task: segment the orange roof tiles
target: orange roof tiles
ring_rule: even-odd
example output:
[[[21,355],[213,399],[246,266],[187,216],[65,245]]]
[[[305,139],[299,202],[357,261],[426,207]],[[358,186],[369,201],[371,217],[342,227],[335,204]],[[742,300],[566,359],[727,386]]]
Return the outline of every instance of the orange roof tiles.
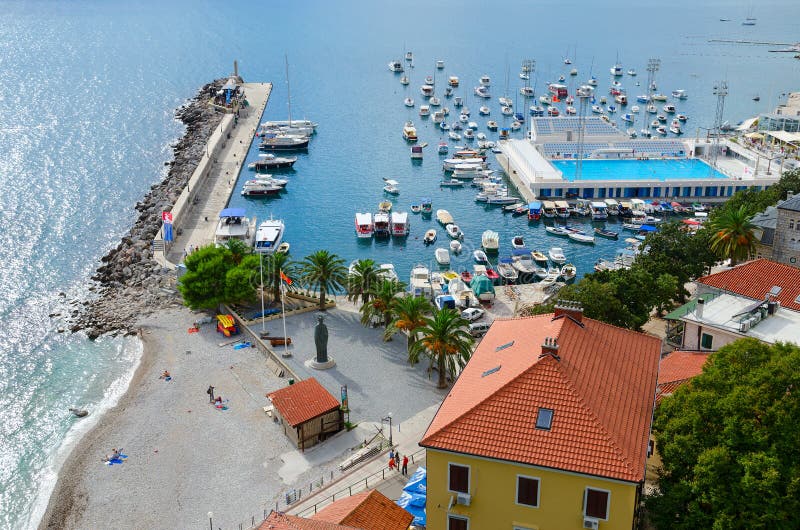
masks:
[[[495,321],[441,406],[421,442],[422,446],[636,482],[643,480],[661,345],[659,339],[585,318],[580,323],[570,318],[542,315],[528,318]],[[551,430],[534,428],[539,407],[554,409]],[[557,338],[560,361],[549,355],[540,357],[544,340],[549,337]],[[513,340],[513,345],[498,350]],[[497,371],[486,373],[499,366]]]
[[[276,409],[287,422],[293,427],[326,413],[340,406],[336,398],[329,392],[314,378],[309,378],[271,393],[268,396]]]
[[[699,278],[697,282],[757,300],[764,300],[766,295],[773,286],[779,286],[783,289],[776,298],[782,306],[795,311],[800,311],[800,303],[797,298],[800,294],[800,269],[766,259],[756,259],[724,271]]]
[[[396,504],[376,490],[369,490],[337,501],[327,506],[311,518],[313,519],[362,528],[366,530],[406,530],[413,520],[413,515]]]
[[[363,530],[324,521],[321,521],[304,518],[279,512],[272,511],[266,519],[261,524],[257,530]]]
[[[659,370],[656,402],[659,403],[663,398],[672,394],[680,386],[686,383],[694,377],[700,374],[709,356],[709,352],[685,351],[680,351],[676,350],[661,359]]]

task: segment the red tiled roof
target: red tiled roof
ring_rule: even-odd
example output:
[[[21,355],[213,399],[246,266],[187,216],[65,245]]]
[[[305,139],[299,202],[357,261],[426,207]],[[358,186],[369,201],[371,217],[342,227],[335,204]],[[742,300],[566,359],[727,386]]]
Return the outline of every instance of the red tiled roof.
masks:
[[[376,490],[369,490],[337,501],[327,506],[312,517],[312,519],[347,525],[368,530],[406,530],[413,520],[413,515],[396,504]]]
[[[340,406],[336,398],[321,385],[316,379],[312,377],[268,394],[274,406],[285,420],[293,427],[326,413]]]
[[[658,378],[658,385],[656,395],[656,403],[660,403],[663,398],[672,394],[680,386],[688,382],[694,377],[700,374],[709,356],[709,352],[685,351],[678,351],[676,350],[661,359]]]
[[[570,318],[542,315],[528,318],[495,321],[441,406],[421,442],[422,446],[636,482],[643,480],[661,345],[659,339],[585,318],[580,324]],[[535,422],[539,407],[554,409],[551,430],[535,429]],[[558,338],[560,361],[549,355],[539,358],[546,337]]]
[[[261,524],[257,530],[364,530],[328,522],[304,518],[279,512],[272,511],[266,519]]]
[[[772,287],[777,285],[782,288],[780,294],[775,298],[780,302],[781,306],[796,311],[800,311],[800,304],[797,300],[800,295],[800,269],[766,259],[757,259],[734,267],[728,270],[702,277],[697,280],[699,283],[741,295],[756,300],[763,300]]]

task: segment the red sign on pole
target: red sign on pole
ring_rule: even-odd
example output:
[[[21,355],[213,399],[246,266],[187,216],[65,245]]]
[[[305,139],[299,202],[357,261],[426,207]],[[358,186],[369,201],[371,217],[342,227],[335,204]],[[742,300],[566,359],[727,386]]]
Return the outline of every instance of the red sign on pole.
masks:
[[[163,211],[162,214],[162,221],[166,223],[172,223],[173,221],[173,216],[171,212],[169,211]]]

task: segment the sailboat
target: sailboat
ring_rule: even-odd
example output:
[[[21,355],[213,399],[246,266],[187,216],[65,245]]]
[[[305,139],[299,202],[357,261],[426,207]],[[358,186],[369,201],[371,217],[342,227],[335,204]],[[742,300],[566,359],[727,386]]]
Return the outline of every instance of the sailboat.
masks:
[[[285,122],[274,122],[282,125],[279,133],[267,135],[259,146],[260,149],[269,151],[276,150],[298,150],[305,149],[308,145],[310,137],[309,131],[309,127],[316,128],[316,124],[308,120],[302,120],[293,123],[291,107],[291,97],[289,73],[288,56],[285,55],[286,82],[287,88],[287,98],[288,120]]]

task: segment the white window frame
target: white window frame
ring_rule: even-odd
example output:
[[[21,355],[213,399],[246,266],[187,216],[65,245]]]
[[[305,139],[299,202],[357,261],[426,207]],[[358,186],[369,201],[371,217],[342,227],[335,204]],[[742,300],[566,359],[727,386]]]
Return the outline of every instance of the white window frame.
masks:
[[[462,520],[466,521],[467,525],[467,530],[469,530],[470,525],[470,521],[469,517],[463,515],[459,515],[447,513],[447,519],[446,524],[447,522],[446,530],[449,530],[450,526],[449,524],[450,520],[451,519],[455,519]]]
[[[540,506],[541,482],[541,478],[539,477],[518,474],[516,475],[515,496],[515,503],[516,505],[528,508],[539,508]],[[537,485],[536,506],[522,503],[519,502],[519,478],[523,478],[537,481]]]
[[[608,521],[610,513],[611,491],[596,487],[591,487],[587,486],[584,491],[583,508],[583,512],[584,518],[590,517],[596,519],[603,521]],[[588,491],[591,490],[607,493],[606,516],[605,518],[597,518],[597,517],[588,515],[586,511],[588,504]]]
[[[456,462],[448,462],[448,478],[447,482],[448,486],[448,492],[456,494],[463,493],[470,494],[471,488],[471,480],[472,476],[471,471],[471,466],[469,465]],[[450,489],[450,470],[453,465],[467,468],[468,472],[468,479],[467,492],[456,491]]]

